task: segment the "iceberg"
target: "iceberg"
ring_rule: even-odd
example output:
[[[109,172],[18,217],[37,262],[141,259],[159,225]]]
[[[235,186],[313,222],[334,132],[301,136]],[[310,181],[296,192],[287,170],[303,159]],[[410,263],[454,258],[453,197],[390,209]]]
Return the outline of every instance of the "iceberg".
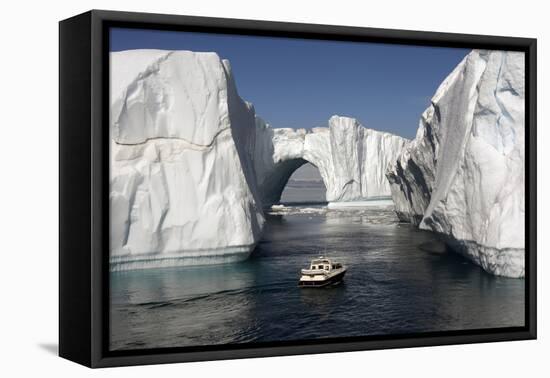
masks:
[[[187,51],[134,50],[111,53],[110,124],[111,147],[110,164],[110,267],[114,270],[234,261],[246,259],[259,239],[264,221],[262,209],[257,194],[252,159],[255,143],[255,113],[253,107],[238,96],[228,61],[222,60],[214,53],[196,53]]]
[[[130,50],[110,54],[111,79],[110,88],[110,270],[117,270],[237,261],[247,258],[260,238],[264,222],[264,208],[278,203],[283,189],[292,173],[303,164],[310,162],[318,167],[327,189],[327,200],[334,202],[362,201],[373,197],[390,196],[390,187],[385,175],[386,168],[397,156],[408,140],[397,136],[365,128],[352,118],[335,116],[329,119],[329,128],[301,129],[274,129],[257,116],[252,105],[239,97],[228,60],[223,60],[215,53],[199,53],[188,51]]]
[[[522,53],[475,50],[464,59],[440,86],[422,117],[414,140],[366,128],[353,118],[335,115],[329,119],[328,126],[310,129],[274,129],[255,114],[254,106],[239,97],[229,62],[212,53],[197,53],[188,51],[132,50],[111,54],[110,121],[110,261],[112,270],[237,261],[247,258],[260,238],[264,223],[264,209],[278,204],[283,190],[293,172],[308,161],[317,167],[327,190],[327,200],[332,208],[362,206],[391,197],[399,218],[442,235],[449,244],[491,273],[514,277],[524,276],[524,58]]]
[[[525,122],[524,53],[474,50],[459,64],[440,86],[431,100],[431,104],[422,115],[416,137],[406,145],[397,159],[390,164],[387,174],[398,218],[440,234],[449,245],[492,274],[513,277],[523,277],[525,273],[524,246],[525,234]]]
[[[255,163],[258,187],[263,205],[268,207],[279,202],[283,189],[294,171],[308,162],[317,167],[327,190],[326,195],[327,201],[337,203],[357,202],[379,197],[389,197],[391,193],[390,184],[386,177],[386,171],[390,163],[396,160],[408,140],[399,136],[366,128],[353,118],[335,115],[328,120],[329,127],[318,127],[311,130],[283,128],[272,128],[257,116]]]

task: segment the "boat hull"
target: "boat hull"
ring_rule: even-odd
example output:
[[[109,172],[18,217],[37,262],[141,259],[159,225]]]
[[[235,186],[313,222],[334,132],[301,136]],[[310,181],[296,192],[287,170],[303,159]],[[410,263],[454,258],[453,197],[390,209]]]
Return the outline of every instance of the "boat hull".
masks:
[[[345,270],[341,272],[332,276],[331,276],[324,280],[310,280],[304,281],[300,280],[298,286],[304,288],[316,288],[329,286],[334,285],[340,283],[343,279],[346,272],[346,270]]]

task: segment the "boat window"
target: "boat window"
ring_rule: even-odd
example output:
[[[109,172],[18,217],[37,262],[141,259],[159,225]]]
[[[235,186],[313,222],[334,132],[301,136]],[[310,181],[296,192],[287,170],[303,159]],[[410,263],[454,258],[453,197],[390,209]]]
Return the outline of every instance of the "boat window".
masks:
[[[329,266],[327,266],[329,265],[325,266],[325,270],[329,271],[327,270],[329,270]]]
[[[317,269],[318,268],[314,265],[310,268],[313,270]]]
[[[323,265],[319,265],[318,268],[322,270],[323,269]]]

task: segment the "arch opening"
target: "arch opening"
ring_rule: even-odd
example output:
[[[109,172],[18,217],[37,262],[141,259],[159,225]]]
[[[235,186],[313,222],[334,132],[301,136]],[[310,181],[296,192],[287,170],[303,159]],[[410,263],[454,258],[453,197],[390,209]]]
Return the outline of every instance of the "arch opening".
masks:
[[[289,177],[283,189],[279,203],[292,205],[293,204],[326,204],[326,195],[327,189],[319,170],[315,165],[305,160],[305,163],[295,170]]]
[[[279,162],[275,166],[261,186],[262,200],[264,207],[268,207],[275,204],[288,203],[326,202],[326,184],[323,179],[318,168],[310,162],[301,158],[297,158]]]

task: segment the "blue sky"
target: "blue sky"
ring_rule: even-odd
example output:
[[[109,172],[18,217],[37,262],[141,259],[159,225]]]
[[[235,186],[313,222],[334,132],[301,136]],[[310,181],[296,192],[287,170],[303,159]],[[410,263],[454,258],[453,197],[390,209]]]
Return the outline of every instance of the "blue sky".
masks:
[[[438,86],[470,50],[463,49],[330,41],[262,37],[114,28],[111,32],[111,51],[145,48],[202,51],[215,51],[223,58],[230,60],[240,96],[254,104],[257,113],[274,127],[308,128],[326,125],[331,115],[336,114],[355,117],[365,126],[411,138],[415,136],[419,118]]]

